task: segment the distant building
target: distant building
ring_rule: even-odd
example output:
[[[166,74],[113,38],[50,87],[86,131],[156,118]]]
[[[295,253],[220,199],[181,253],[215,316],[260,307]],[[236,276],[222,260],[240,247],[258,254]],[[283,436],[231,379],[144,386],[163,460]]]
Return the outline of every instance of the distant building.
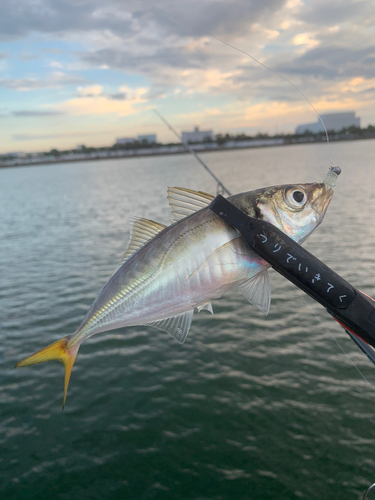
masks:
[[[355,117],[355,112],[339,112],[341,113],[323,114],[321,116],[327,130],[332,130],[336,132],[340,131],[341,129],[353,126],[360,127],[360,118]],[[302,134],[308,131],[314,133],[325,132],[322,124],[319,119],[317,122],[313,123],[303,124],[296,127],[295,134]]]
[[[6,153],[7,156],[11,156],[11,157],[20,159],[26,157],[26,153],[25,152],[21,152],[17,151],[18,152],[12,152]]]
[[[76,150],[83,150],[87,147],[85,145],[81,144],[80,144],[76,146]]]
[[[213,133],[211,130],[205,131],[200,131],[198,127],[195,127],[194,131],[190,132],[182,132],[181,137],[182,135],[182,142],[186,144],[190,142],[193,143],[197,143],[202,142],[206,139],[214,140],[213,139]]]
[[[138,135],[138,142],[140,142],[140,143],[144,141],[150,144],[158,142],[155,134],[149,134],[147,135]]]
[[[116,144],[121,145],[133,143],[135,142],[135,138],[117,138],[116,140]]]

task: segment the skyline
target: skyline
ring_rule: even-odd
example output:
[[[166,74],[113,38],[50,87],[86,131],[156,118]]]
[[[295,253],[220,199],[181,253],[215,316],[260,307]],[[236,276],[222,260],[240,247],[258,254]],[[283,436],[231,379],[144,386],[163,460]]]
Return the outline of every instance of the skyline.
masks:
[[[239,0],[228,4],[221,0],[190,0],[176,7],[165,0],[152,4],[142,0],[126,1],[108,0],[104,8],[98,0],[88,2],[43,0],[33,3],[23,1],[0,6],[0,153],[70,148],[83,144],[99,147],[114,142],[115,138],[156,133],[161,142],[173,142],[172,134],[151,110],[157,108],[179,132],[191,129],[194,125],[220,133],[292,132],[299,123],[316,121],[316,114],[294,87],[243,54],[212,38],[211,34],[245,51],[288,79],[309,99],[320,114],[339,111],[356,111],[363,127],[375,122],[375,42],[375,14],[370,1],[324,2],[268,0],[262,3]]]

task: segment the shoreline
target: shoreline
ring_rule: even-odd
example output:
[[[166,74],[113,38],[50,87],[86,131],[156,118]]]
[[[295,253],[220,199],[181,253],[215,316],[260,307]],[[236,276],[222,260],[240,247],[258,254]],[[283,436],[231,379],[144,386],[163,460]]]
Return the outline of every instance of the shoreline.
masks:
[[[0,169],[5,168],[15,168],[25,166],[31,166],[50,165],[64,163],[119,159],[129,159],[149,157],[191,154],[191,152],[186,150],[183,146],[162,146],[158,148],[138,149],[132,150],[110,151],[95,153],[83,153],[73,154],[63,158],[51,158],[49,157],[44,160],[42,158],[26,161],[21,159],[17,159],[0,162]],[[231,144],[220,146],[216,144],[208,143],[210,145],[193,145],[194,152],[199,154],[203,153],[262,148],[285,146],[291,146],[307,144],[323,144],[328,141],[320,139],[316,140],[304,140],[286,141],[282,139],[270,139],[272,138],[258,141],[238,141],[238,145],[232,143],[236,142],[230,140]],[[375,139],[375,137],[348,137],[344,138],[336,138],[330,139],[330,143],[339,142],[346,142]],[[245,142],[252,142],[258,144],[242,144]]]

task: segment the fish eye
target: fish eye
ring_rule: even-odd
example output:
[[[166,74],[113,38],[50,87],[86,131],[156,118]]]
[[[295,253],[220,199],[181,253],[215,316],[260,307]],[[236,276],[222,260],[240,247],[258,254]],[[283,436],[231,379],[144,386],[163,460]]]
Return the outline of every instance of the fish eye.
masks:
[[[305,192],[300,189],[290,189],[286,194],[286,199],[287,203],[292,207],[290,208],[302,208],[305,204],[307,200],[307,196],[306,196]]]
[[[297,203],[301,203],[305,196],[303,192],[297,190],[292,193],[293,198]]]

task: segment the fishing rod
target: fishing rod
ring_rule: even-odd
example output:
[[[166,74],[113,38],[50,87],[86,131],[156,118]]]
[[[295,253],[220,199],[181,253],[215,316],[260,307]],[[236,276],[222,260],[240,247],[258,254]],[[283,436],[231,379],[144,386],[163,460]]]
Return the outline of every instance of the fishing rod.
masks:
[[[229,202],[229,201],[219,194],[208,207],[218,215],[240,232],[248,246],[270,264],[273,268],[315,300],[325,307],[332,316],[345,330],[350,337],[375,365],[375,300],[358,290],[318,259],[284,233],[268,222],[250,217]],[[230,192],[188,145],[183,143],[187,151],[191,153],[215,180],[220,187],[230,196]],[[155,108],[154,113],[160,118],[182,143],[182,138],[172,126]],[[333,171],[338,174],[342,171],[339,167],[332,167]]]
[[[250,249],[254,251],[283,276],[294,284],[319,303],[324,306],[329,314],[343,327],[350,337],[375,365],[375,301],[352,285],[271,223],[248,216],[222,196],[218,195],[209,205],[210,209],[238,231]],[[375,482],[363,493],[362,500],[367,500],[369,494],[375,487]],[[340,168],[335,166],[332,170],[340,173]]]
[[[250,249],[255,251],[277,271],[326,308],[333,317],[345,330],[351,338],[375,365],[375,300],[358,290],[322,262],[285,234],[268,222],[259,220],[248,216],[222,196],[219,193],[209,206],[212,211],[221,217],[241,234]],[[225,187],[196,154],[193,149],[185,145],[186,149],[198,160],[222,188],[230,195],[229,191]],[[173,133],[183,142],[178,133],[158,111],[154,111]],[[375,487],[375,482],[366,489],[361,500],[367,500],[369,494]],[[338,174],[342,171],[339,167],[332,167],[333,171]],[[334,288],[335,292],[328,295]]]
[[[227,188],[224,185],[215,175],[203,161],[188,144],[183,142],[182,138],[174,128],[161,114],[157,109],[153,109],[154,113],[161,119],[172,132],[180,141],[187,151],[193,155],[196,159],[208,172],[214,179],[217,183],[218,187],[219,187],[230,196],[231,194]]]
[[[269,222],[250,217],[219,194],[208,207],[234,228],[238,230],[250,249],[254,251],[282,275],[319,303],[324,306],[331,316],[342,326],[352,339],[375,365],[375,300],[357,289],[296,242]]]

